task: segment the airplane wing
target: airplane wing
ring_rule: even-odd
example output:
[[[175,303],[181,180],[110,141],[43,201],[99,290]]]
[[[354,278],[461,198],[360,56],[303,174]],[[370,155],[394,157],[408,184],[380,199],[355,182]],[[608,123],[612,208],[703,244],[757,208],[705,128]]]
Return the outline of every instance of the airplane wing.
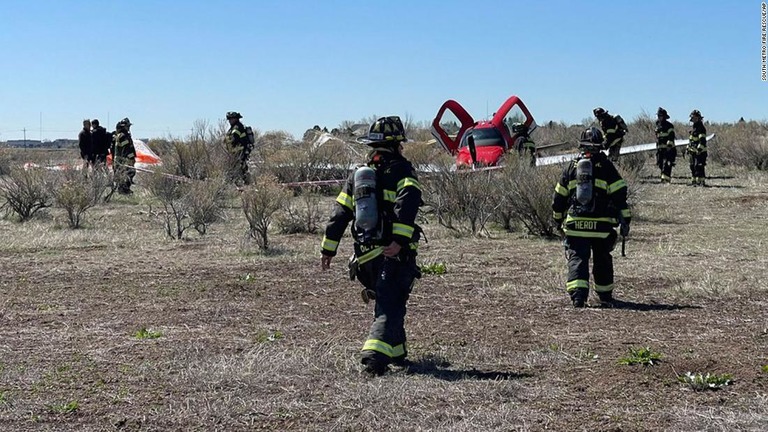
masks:
[[[556,164],[567,162],[575,158],[579,153],[572,153],[550,156],[537,158],[536,165],[541,166]],[[621,148],[620,155],[644,152],[656,150],[656,143],[645,143],[647,144],[642,144],[624,147]],[[679,139],[675,141],[675,147],[678,147],[688,145],[689,141],[688,139]],[[711,134],[706,137],[708,142],[716,137],[716,134]],[[602,151],[607,154],[607,150]]]

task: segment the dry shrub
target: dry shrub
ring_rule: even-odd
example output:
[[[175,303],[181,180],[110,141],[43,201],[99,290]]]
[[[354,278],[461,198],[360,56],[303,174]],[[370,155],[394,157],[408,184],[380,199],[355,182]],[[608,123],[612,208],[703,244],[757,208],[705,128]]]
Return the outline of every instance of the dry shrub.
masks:
[[[309,233],[313,234],[318,232],[322,218],[320,206],[321,197],[320,188],[309,186],[300,188],[296,192],[296,196],[291,199],[287,199],[282,213],[278,214],[276,221],[281,233],[286,234],[305,233]]]
[[[191,227],[195,229],[202,235],[206,233],[209,225],[222,219],[223,215],[222,205],[225,198],[225,183],[222,177],[205,180],[189,181],[180,181],[176,178],[171,177],[165,169],[161,169],[149,176],[147,187],[151,194],[160,201],[163,208],[163,216],[166,233],[171,239],[182,239],[185,231]]]
[[[424,201],[431,209],[440,224],[458,234],[470,234],[477,235],[483,233],[487,234],[486,225],[490,219],[496,212],[501,204],[501,200],[491,191],[495,190],[495,184],[498,183],[500,174],[495,171],[457,172],[453,170],[451,165],[441,164],[435,164],[436,172],[427,176],[421,182],[424,187]]]
[[[449,166],[454,162],[453,157],[446,152],[437,143],[419,142],[414,143],[406,143],[403,148],[403,154],[416,168],[430,166],[434,164]]]
[[[53,201],[51,186],[49,179],[49,172],[44,169],[34,169],[26,170],[20,167],[13,167],[5,178],[0,181],[0,196],[4,201],[2,207],[6,207],[6,211],[17,215],[21,222],[29,220],[41,209],[51,206]]]
[[[768,170],[768,122],[749,121],[736,123],[735,125],[715,125],[718,132],[714,145],[709,146],[709,150],[712,160],[723,164],[744,167],[749,169]]]
[[[353,161],[357,157],[349,145],[339,140],[334,139],[318,145],[308,141],[290,141],[281,145],[272,144],[260,148],[261,159],[263,164],[262,169],[268,171],[281,182],[295,182],[345,178]]]
[[[12,165],[12,156],[10,152],[6,149],[0,147],[0,176],[8,175],[10,173]]]
[[[285,207],[287,202],[291,197],[291,192],[284,187],[280,185],[276,177],[268,175],[261,175],[256,180],[255,184],[244,189],[241,196],[244,212],[249,225],[249,235],[256,240],[260,249],[265,250],[269,249],[269,239],[268,235],[269,229],[276,214],[280,209]]]
[[[495,192],[501,199],[501,204],[497,210],[496,217],[506,230],[513,230],[517,225],[521,225],[531,234],[546,237],[556,236],[554,224],[552,222],[552,198],[555,185],[559,179],[563,168],[559,166],[531,167],[526,159],[521,159],[515,154],[508,154],[507,159],[507,165],[503,170],[495,187]]]
[[[69,169],[54,174],[52,185],[52,194],[56,204],[66,212],[69,227],[73,229],[79,228],[86,211],[104,200],[113,191],[111,175],[104,170],[96,170],[89,173],[85,171]]]

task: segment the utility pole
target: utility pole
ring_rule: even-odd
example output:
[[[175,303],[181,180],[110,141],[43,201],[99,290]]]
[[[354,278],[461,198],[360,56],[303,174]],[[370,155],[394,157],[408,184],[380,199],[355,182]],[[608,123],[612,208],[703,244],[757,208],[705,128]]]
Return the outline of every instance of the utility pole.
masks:
[[[26,128],[23,129],[24,137],[24,148],[27,148],[26,135]]]

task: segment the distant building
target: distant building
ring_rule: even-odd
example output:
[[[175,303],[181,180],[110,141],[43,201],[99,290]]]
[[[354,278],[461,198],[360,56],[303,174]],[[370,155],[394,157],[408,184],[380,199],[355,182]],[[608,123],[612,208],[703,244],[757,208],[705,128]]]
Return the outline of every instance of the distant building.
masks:
[[[26,140],[9,140],[5,143],[8,147],[23,148],[64,148],[77,147],[79,141],[71,139],[58,139],[51,141],[44,141],[30,139]]]

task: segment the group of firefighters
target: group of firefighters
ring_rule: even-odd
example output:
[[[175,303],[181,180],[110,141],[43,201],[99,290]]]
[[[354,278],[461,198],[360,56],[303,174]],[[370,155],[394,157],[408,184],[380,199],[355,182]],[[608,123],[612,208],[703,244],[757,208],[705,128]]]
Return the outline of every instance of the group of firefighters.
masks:
[[[346,229],[350,225],[355,250],[348,263],[351,280],[358,279],[363,286],[361,293],[365,302],[375,301],[374,318],[362,349],[361,361],[365,372],[374,376],[382,375],[393,365],[407,365],[406,333],[404,326],[407,302],[415,280],[421,276],[415,257],[422,230],[416,223],[417,210],[423,204],[421,187],[412,164],[403,156],[403,144],[407,139],[399,116],[380,117],[370,126],[367,136],[359,140],[371,147],[366,164],[358,168],[350,175],[336,199],[335,209],[326,227],[321,246],[321,269],[329,269]],[[579,138],[579,154],[563,171],[555,186],[552,202],[553,219],[557,230],[562,233],[568,270],[566,288],[574,308],[587,307],[590,288],[589,260],[593,258],[592,285],[600,308],[622,307],[625,303],[613,297],[614,279],[612,253],[619,235],[627,237],[633,215],[627,201],[627,185],[613,163],[618,157],[626,128],[619,116],[611,116],[602,108],[595,108],[594,113],[601,126],[585,128]],[[666,110],[660,107],[656,114],[657,160],[663,182],[669,183],[676,156],[674,129]],[[687,149],[694,185],[704,185],[706,157],[706,134],[700,111],[694,110],[689,117],[692,125]],[[534,154],[535,146],[524,127],[513,125],[513,132],[518,135],[516,149],[522,153]]]

